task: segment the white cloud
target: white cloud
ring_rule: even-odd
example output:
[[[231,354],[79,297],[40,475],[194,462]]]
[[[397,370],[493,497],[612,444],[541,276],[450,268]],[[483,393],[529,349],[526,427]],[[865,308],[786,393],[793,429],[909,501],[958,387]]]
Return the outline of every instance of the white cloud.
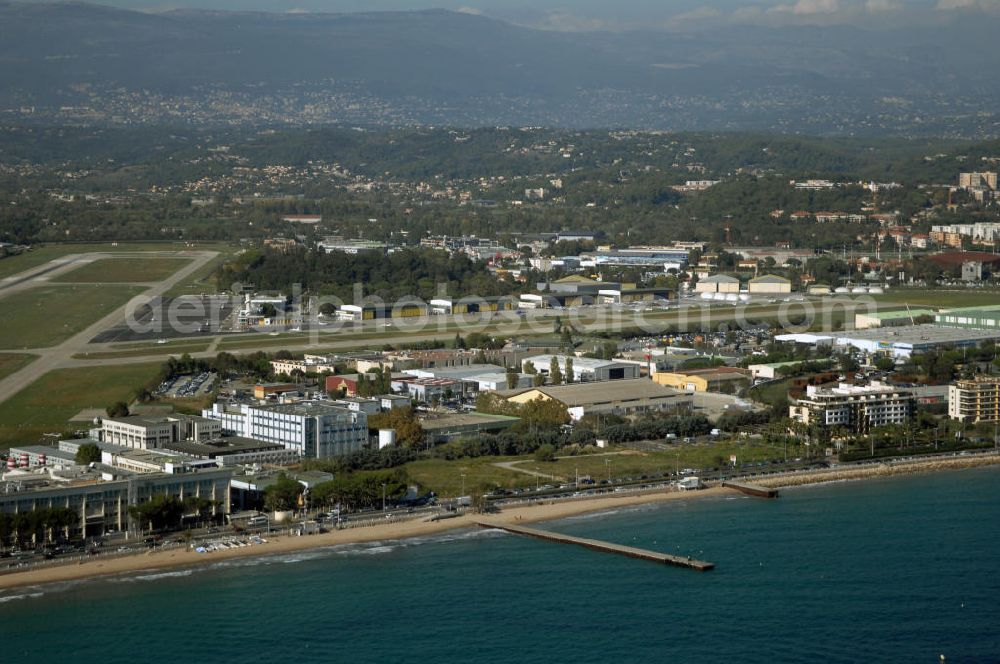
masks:
[[[460,6],[455,11],[459,13],[469,14],[474,15],[483,15],[483,12],[480,10],[472,7],[464,6]]]
[[[780,5],[776,5],[769,10],[773,12],[791,13],[797,15],[804,16],[822,14],[831,14],[838,13],[841,9],[839,0],[799,0],[794,4],[790,5],[786,4]]]
[[[550,30],[570,32],[585,32],[611,30],[619,30],[625,27],[617,22],[594,18],[579,16],[564,10],[555,10],[547,13],[539,25]]]
[[[675,21],[685,21],[711,19],[721,17],[723,13],[716,9],[711,7],[703,6],[692,10],[675,15],[671,18]]]
[[[865,9],[871,13],[876,13],[892,11],[896,11],[903,8],[902,4],[896,0],[866,0],[865,5]]]
[[[995,12],[1000,11],[1000,0],[938,0],[935,8],[940,11],[961,10],[968,10],[991,11]]]

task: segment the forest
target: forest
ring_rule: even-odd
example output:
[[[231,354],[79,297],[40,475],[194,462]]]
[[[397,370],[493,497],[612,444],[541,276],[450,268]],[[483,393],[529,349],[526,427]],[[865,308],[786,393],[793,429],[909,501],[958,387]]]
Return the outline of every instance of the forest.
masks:
[[[1000,141],[974,143],[951,140],[855,139],[731,133],[699,134],[497,128],[359,130],[342,128],[263,130],[238,129],[37,127],[9,126],[0,131],[0,192],[8,203],[0,207],[0,242],[17,243],[152,240],[241,240],[258,245],[266,238],[288,238],[307,245],[328,234],[414,245],[427,234],[492,236],[515,247],[521,235],[572,229],[599,229],[614,244],[667,243],[680,239],[770,245],[779,240],[801,247],[832,248],[868,242],[875,224],[791,222],[792,211],[898,212],[900,220],[917,219],[915,232],[927,232],[933,214],[934,224],[997,219],[996,208],[978,206],[955,193],[958,211],[946,211],[947,185],[956,183],[959,171],[997,169]],[[280,222],[282,214],[322,214],[323,222],[311,227]],[[823,190],[797,190],[789,181],[823,178],[837,185]],[[690,180],[720,181],[704,191],[681,192],[674,188]],[[860,184],[873,180],[900,184],[875,196]],[[542,200],[522,201],[528,188],[547,190]]]
[[[286,291],[290,284],[300,284],[305,292],[315,295],[333,295],[347,302],[354,301],[354,284],[363,284],[364,296],[375,296],[391,303],[404,296],[415,296],[427,301],[439,294],[439,287],[444,286],[449,297],[461,297],[467,295],[489,296],[510,294],[514,289],[515,282],[496,278],[486,268],[485,264],[474,262],[467,257],[427,248],[409,248],[388,253],[370,252],[357,254],[329,253],[301,248],[285,252],[273,250],[247,251],[221,267],[216,276],[220,284],[253,283],[258,289],[268,291]]]

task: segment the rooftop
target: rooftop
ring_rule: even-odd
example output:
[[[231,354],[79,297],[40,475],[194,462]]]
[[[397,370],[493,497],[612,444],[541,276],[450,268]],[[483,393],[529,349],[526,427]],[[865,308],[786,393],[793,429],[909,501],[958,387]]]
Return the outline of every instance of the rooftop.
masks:
[[[313,401],[302,401],[293,403],[262,406],[258,407],[259,410],[265,410],[271,412],[305,417],[329,415],[340,415],[353,412],[342,406],[335,406],[330,404]]]
[[[877,395],[909,395],[910,391],[879,382],[875,381],[867,385],[855,385],[847,383],[841,383],[836,387],[823,387],[811,385],[807,387],[807,397],[843,397]]]
[[[932,316],[938,313],[932,309],[920,308],[911,308],[889,311],[881,311],[870,313],[865,315],[878,320],[890,320],[928,315]]]
[[[439,430],[460,427],[494,424],[512,424],[521,418],[477,412],[469,412],[428,417],[421,420],[422,427],[425,431],[432,432]]]
[[[996,254],[985,252],[967,251],[969,252],[958,251],[954,252],[947,252],[931,255],[926,259],[940,265],[945,266],[959,265],[966,262],[1000,263],[1000,254]]]
[[[704,379],[708,381],[731,380],[737,380],[749,377],[746,372],[740,368],[720,366],[708,368],[684,370],[680,368],[676,373],[688,376],[696,376]]]
[[[9,448],[9,456],[14,457],[22,453],[33,455],[45,454],[48,458],[56,458],[72,462],[75,460],[75,454],[67,451],[62,451],[54,447],[42,445],[28,445],[26,446],[18,446]]]
[[[463,379],[469,376],[500,371],[504,372],[504,367],[493,364],[483,364],[473,364],[443,367],[421,368],[417,368],[405,371],[404,373],[411,373],[418,376],[429,374],[436,378],[445,379]]]
[[[647,379],[629,379],[610,382],[592,382],[528,388],[501,392],[506,398],[535,391],[539,392],[570,407],[632,400],[669,397],[679,397],[684,395],[677,390],[659,385]]]
[[[561,370],[565,369],[565,365],[567,358],[572,359],[573,367],[576,372],[582,369],[593,370],[614,365],[623,365],[627,364],[620,361],[578,357],[565,355],[542,354],[525,358],[521,363],[531,361],[537,369],[547,371],[551,363],[552,358],[556,358],[558,364]]]
[[[790,283],[789,279],[776,275],[772,275],[763,275],[749,280],[752,283],[779,283],[783,284]]]
[[[807,360],[797,360],[781,362],[757,364],[751,364],[748,368],[760,367],[779,368],[789,366],[794,366],[802,364],[806,362],[825,363],[831,363],[832,360],[825,358],[817,358],[819,359]]]
[[[155,426],[164,424],[174,421],[174,418],[164,416],[158,417],[135,415],[120,417],[108,417],[102,418],[102,422],[106,423],[111,422],[136,426]]]
[[[915,345],[932,344],[965,343],[1000,338],[1000,331],[989,331],[964,328],[956,328],[930,324],[923,324],[884,328],[877,328],[826,335],[829,337],[883,342],[894,344],[911,344]]]
[[[445,387],[450,386],[459,385],[461,381],[444,378],[424,378],[406,377],[394,381],[413,385],[426,386],[440,386]]]
[[[1000,316],[1000,304],[995,305],[987,305],[972,307],[967,307],[943,310],[935,313],[942,315],[953,316],[958,315],[984,317],[990,318]]]
[[[184,462],[183,457],[167,452],[162,452],[158,450],[142,449],[129,449],[124,451],[114,453],[118,457],[143,463],[147,463],[162,467],[167,463],[174,462],[172,463],[179,464]]]
[[[165,447],[171,451],[198,457],[213,457],[267,450],[282,449],[282,445],[274,443],[269,443],[257,440],[239,437],[226,437],[206,442],[186,441],[173,442]]]

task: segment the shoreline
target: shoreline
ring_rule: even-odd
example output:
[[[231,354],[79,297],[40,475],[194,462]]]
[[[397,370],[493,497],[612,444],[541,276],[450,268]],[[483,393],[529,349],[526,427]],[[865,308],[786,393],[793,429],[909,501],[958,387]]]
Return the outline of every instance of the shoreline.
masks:
[[[239,558],[263,557],[343,545],[421,537],[459,529],[476,527],[477,514],[465,514],[458,517],[436,521],[409,521],[388,523],[304,536],[279,535],[269,537],[267,544],[200,554],[188,548],[169,549],[106,559],[94,558],[0,575],[0,591],[16,588],[121,575],[133,572],[196,567],[214,562]],[[490,516],[489,520],[507,523],[537,523],[624,507],[739,494],[736,490],[714,486],[700,491],[678,491],[604,495],[595,497],[510,507]],[[859,467],[823,469],[810,472],[743,479],[748,482],[771,488],[784,488],[844,481],[856,481],[900,475],[1000,465],[1000,454],[975,455],[866,465]]]

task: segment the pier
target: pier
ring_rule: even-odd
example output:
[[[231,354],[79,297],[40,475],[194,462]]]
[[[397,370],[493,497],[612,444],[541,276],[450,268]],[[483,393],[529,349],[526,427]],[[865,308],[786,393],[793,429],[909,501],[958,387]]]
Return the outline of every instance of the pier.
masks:
[[[725,488],[730,488],[751,496],[767,498],[777,498],[779,494],[778,490],[774,488],[764,487],[757,485],[743,482],[723,481],[721,486]]]
[[[553,542],[577,545],[597,551],[616,554],[638,559],[646,560],[663,564],[687,568],[698,571],[708,571],[715,567],[714,563],[694,559],[690,557],[679,556],[597,540],[572,536],[538,529],[490,521],[481,520],[476,522],[480,527],[498,529],[515,534],[531,537]]]

